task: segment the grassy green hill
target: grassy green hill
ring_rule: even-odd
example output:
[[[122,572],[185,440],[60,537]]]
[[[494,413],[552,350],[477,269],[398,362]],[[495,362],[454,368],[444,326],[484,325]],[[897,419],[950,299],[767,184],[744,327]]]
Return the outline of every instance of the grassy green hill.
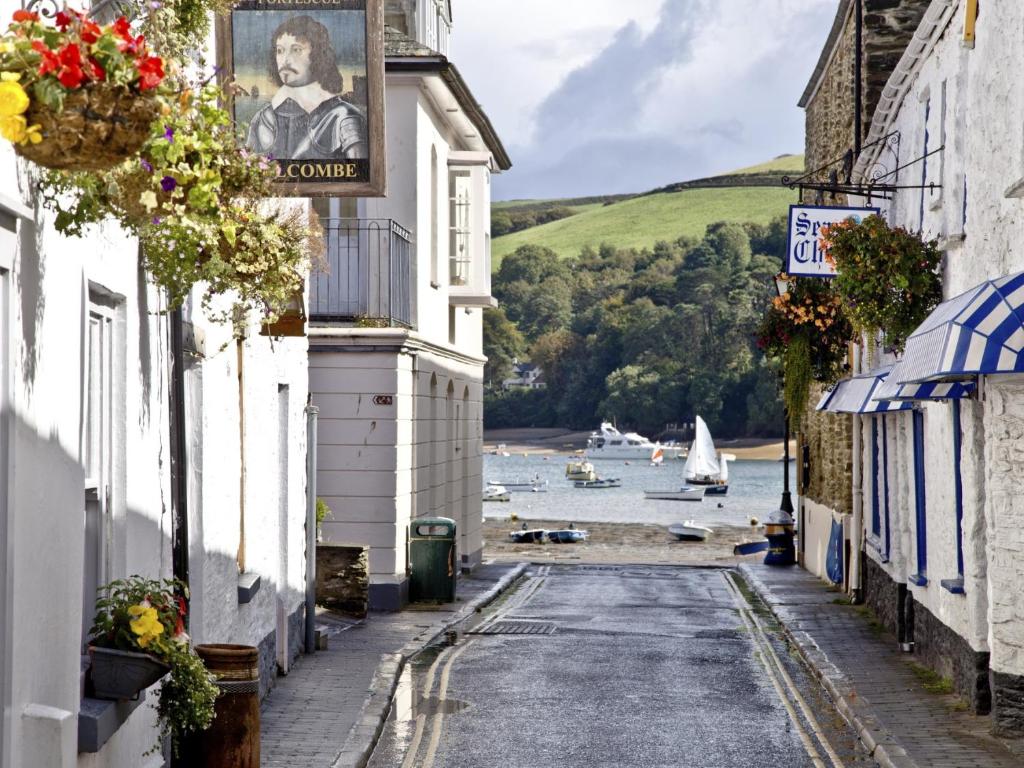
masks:
[[[619,247],[649,247],[662,240],[670,241],[682,236],[702,237],[709,224],[719,221],[751,222],[764,223],[786,212],[788,206],[796,201],[796,192],[783,187],[746,186],[731,186],[718,188],[702,188],[642,195],[606,205],[596,204],[578,205],[578,200],[538,201],[513,201],[495,204],[506,211],[522,206],[534,206],[542,202],[562,205],[578,210],[574,216],[497,238],[492,243],[494,269],[498,268],[503,257],[525,243],[547,246],[563,257],[575,255],[585,246],[599,247],[603,242]],[[771,162],[722,175],[738,177],[737,184],[743,183],[741,176],[799,171],[803,166],[803,157],[790,155],[775,159]]]

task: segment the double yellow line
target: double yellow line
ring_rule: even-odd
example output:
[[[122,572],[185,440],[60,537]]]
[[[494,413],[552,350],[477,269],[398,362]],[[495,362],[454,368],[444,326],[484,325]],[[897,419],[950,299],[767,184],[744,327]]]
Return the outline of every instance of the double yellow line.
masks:
[[[472,640],[467,638],[461,645],[446,647],[434,661],[427,672],[422,697],[427,700],[433,692],[438,669],[442,670],[438,682],[437,701],[441,706],[446,700],[452,669],[459,656],[468,648]],[[492,616],[479,626],[483,628],[500,620],[529,601],[543,585],[550,570],[550,566],[542,566],[523,589],[519,590]],[[433,768],[444,725],[443,705],[431,718],[429,739],[423,759],[418,763],[418,768]],[[400,768],[414,768],[417,764],[417,760],[427,728],[427,715],[422,713],[417,715],[415,729],[404,759]]]
[[[793,704],[795,700],[812,732],[834,768],[845,768],[844,764],[830,743],[808,704],[777,655],[762,623],[736,584],[736,575],[729,573],[724,578],[737,606],[738,612],[758,651],[757,655],[788,714],[809,757],[817,768],[828,768]]]

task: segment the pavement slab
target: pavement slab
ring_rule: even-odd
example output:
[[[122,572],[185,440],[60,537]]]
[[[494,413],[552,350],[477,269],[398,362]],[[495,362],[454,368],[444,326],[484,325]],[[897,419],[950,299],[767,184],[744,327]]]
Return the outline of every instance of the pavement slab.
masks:
[[[277,678],[276,684],[261,706],[261,768],[355,768],[364,765],[384,721],[395,685],[407,660],[500,595],[525,571],[525,564],[502,563],[485,565],[458,580],[456,603],[419,607],[392,614],[372,614],[365,620],[355,621],[330,613],[317,613],[317,628],[328,637],[328,649],[299,657],[288,674]]]
[[[739,570],[781,623],[791,642],[795,645],[845,717],[854,727],[877,763],[887,768],[970,768],[977,765],[989,768],[1021,768],[1024,757],[990,734],[991,718],[967,713],[956,696],[928,693],[912,669],[913,655],[899,652],[896,639],[871,627],[863,611],[843,601],[843,595],[802,569],[743,564]]]

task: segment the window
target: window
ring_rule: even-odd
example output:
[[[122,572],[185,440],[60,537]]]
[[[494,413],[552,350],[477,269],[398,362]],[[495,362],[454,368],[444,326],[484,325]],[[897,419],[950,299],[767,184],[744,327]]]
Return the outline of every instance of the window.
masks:
[[[439,287],[438,272],[438,252],[439,246],[438,239],[438,199],[439,195],[438,188],[439,182],[438,159],[436,147],[431,147],[431,210],[429,235],[430,251],[430,277],[431,287]]]
[[[882,429],[882,469],[884,504],[884,530],[885,534],[884,549],[884,561],[889,562],[891,551],[890,495],[889,490],[888,436],[887,431],[887,418],[881,417]]]
[[[469,283],[472,254],[471,241],[471,177],[469,171],[452,171],[449,177],[450,199],[450,285],[463,286]]]
[[[926,501],[924,451],[924,414],[916,409],[912,414],[913,420],[914,484],[915,488],[916,534],[916,555],[917,573],[909,577],[910,581],[919,586],[927,585],[927,558]]]
[[[112,579],[113,508],[115,491],[113,483],[115,453],[114,406],[114,313],[111,307],[90,295],[86,344],[83,407],[84,414],[81,444],[85,476],[84,498],[85,530],[84,552],[82,633],[83,647],[92,621],[97,588]]]
[[[954,594],[964,594],[963,520],[962,461],[962,449],[961,406],[959,400],[952,400],[952,411],[954,480],[955,512],[955,537],[958,575],[956,579],[941,580],[941,586]]]
[[[872,504],[871,511],[871,529],[873,537],[878,541],[881,535],[881,516],[879,486],[879,454],[878,445],[879,435],[878,422],[880,417],[874,416],[871,421],[871,481],[872,495],[871,500]]]

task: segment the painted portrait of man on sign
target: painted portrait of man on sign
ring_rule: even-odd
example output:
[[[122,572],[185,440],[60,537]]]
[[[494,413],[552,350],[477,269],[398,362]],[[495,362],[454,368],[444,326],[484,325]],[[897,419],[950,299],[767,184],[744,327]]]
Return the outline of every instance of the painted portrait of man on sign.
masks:
[[[279,87],[268,103],[257,112],[249,126],[247,146],[257,152],[287,159],[366,159],[368,155],[366,119],[363,111],[343,98],[344,79],[337,65],[337,58],[326,27],[309,16],[301,15],[286,19],[276,28],[271,42],[269,68],[271,80]]]
[[[379,0],[240,0],[220,29],[221,59],[227,77],[233,81],[233,110],[236,124],[249,149],[276,160],[283,189],[296,194],[329,195],[379,195],[383,188],[383,35]]]

